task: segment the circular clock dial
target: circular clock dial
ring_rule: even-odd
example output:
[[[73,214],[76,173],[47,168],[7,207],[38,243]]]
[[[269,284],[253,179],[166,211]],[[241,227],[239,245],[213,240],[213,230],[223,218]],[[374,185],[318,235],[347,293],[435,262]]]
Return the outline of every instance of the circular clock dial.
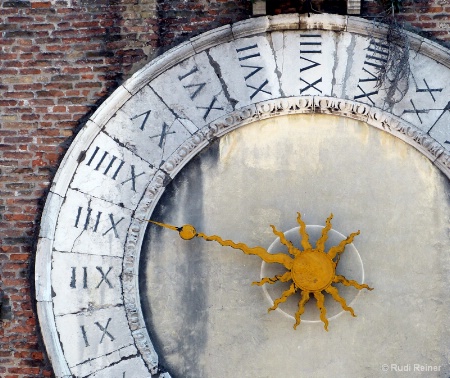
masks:
[[[389,60],[387,30],[359,18],[324,15],[285,15],[247,20],[202,34],[163,54],[129,79],[93,114],[74,140],[54,179],[44,208],[36,256],[36,298],[43,338],[57,377],[169,377],[161,367],[177,377],[329,376],[376,376],[383,368],[391,376],[403,367],[448,376],[448,314],[450,131],[449,125],[450,67],[447,50],[410,33],[411,50],[409,89],[401,101],[393,105],[387,89],[376,86],[377,67]],[[336,273],[375,288],[372,292],[325,283],[311,296],[299,326],[294,332],[292,314],[301,308],[297,291],[275,311],[267,312],[286,291],[284,284],[250,286],[276,266],[261,264],[261,258],[197,238],[184,242],[175,232],[153,225],[146,230],[149,218],[176,225],[193,224],[199,232],[269,249],[276,238],[269,225],[274,224],[281,233],[298,227],[297,210],[309,228],[323,227],[328,216],[333,213],[332,228],[345,237],[361,229],[353,244],[346,247]],[[324,299],[330,331],[316,309],[327,289],[333,297]],[[297,266],[296,275],[285,276],[301,285],[303,266]],[[353,307],[357,318],[353,318],[334,290]],[[318,273],[305,283],[311,285]]]
[[[276,237],[270,228],[271,223],[284,232],[296,227],[296,212],[300,211],[307,225],[324,225],[327,217],[333,212],[332,228],[347,236],[358,229],[362,232],[342,256],[356,262],[347,266],[347,279],[364,280],[375,290],[370,292],[336,285],[341,295],[355,309],[356,319],[346,312],[338,316],[340,305],[330,308],[329,332],[324,331],[322,322],[302,322],[295,331],[289,314],[300,298],[298,294],[292,296],[283,311],[266,312],[275,293],[267,296],[262,288],[250,284],[260,279],[261,261],[258,257],[244,255],[241,251],[196,239],[184,241],[175,232],[152,225],[148,228],[141,257],[140,284],[144,315],[162,365],[175,377],[322,376],[332,370],[336,376],[364,376],[366,369],[377,371],[385,364],[423,363],[424,352],[429,365],[446,365],[444,346],[450,336],[448,314],[449,237],[450,191],[448,180],[421,154],[400,140],[359,121],[324,115],[289,115],[256,122],[229,133],[193,159],[168,187],[153,214],[152,219],[180,226],[187,223],[193,224],[198,231],[254,246],[270,247]],[[303,320],[319,320],[313,297]],[[363,262],[364,270],[350,249],[356,248]]]

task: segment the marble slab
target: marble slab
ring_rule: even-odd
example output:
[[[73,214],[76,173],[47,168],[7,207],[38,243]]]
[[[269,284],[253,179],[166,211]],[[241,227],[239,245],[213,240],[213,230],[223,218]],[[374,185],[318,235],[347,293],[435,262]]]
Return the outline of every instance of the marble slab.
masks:
[[[135,94],[133,98],[124,105],[106,125],[104,131],[115,140],[120,140],[125,147],[153,166],[157,167],[161,164],[161,160],[165,160],[173,153],[176,148],[193,134],[199,130],[191,121],[184,119],[177,119],[172,110],[168,108],[160,98],[149,86],[146,86]]]
[[[232,110],[233,106],[225,92],[222,84],[216,72],[216,69],[210,60],[206,52],[202,52],[182,62],[178,65],[167,71],[154,80],[150,85],[177,117],[181,119],[187,119],[193,122],[197,127],[201,127]]]
[[[70,253],[63,253],[55,251],[53,255],[52,270],[52,285],[54,309],[55,315],[60,315],[113,306],[123,303],[121,278],[122,270],[122,259],[116,257],[93,255]]]
[[[133,341],[123,307],[112,307],[95,311],[89,311],[76,314],[70,314],[56,317],[56,322],[61,341],[69,367],[75,376],[84,376],[93,371],[101,369],[118,362],[125,358],[136,355],[137,351],[134,345]]]
[[[134,209],[140,200],[148,182],[157,170],[154,167],[134,154],[122,145],[103,133],[100,133],[95,140],[87,150],[81,160],[71,183],[70,188],[113,203],[129,209]]]
[[[220,74],[227,86],[227,92],[231,100],[235,104],[235,108],[239,108],[260,101],[281,96],[280,86],[274,54],[269,39],[264,36],[256,36],[249,38],[241,38],[229,43],[210,49],[209,54],[211,58],[220,69]]]
[[[277,64],[277,72],[279,72],[282,92],[285,96],[312,95],[332,95],[334,61],[337,59],[335,48],[337,38],[336,33],[324,31],[285,31],[283,32],[273,32],[271,35],[273,48]]]
[[[131,217],[131,211],[119,206],[93,197],[75,190],[68,190],[64,203],[61,208],[53,248],[59,251],[74,252],[87,254],[113,256],[123,257],[123,248],[128,227]]]

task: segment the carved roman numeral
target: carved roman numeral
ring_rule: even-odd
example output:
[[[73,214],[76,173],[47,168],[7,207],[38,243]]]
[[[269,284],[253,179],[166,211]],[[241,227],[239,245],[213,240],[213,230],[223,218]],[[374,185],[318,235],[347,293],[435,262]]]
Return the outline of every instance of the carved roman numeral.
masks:
[[[191,91],[190,96],[191,100],[193,100],[205,86],[207,84],[204,82],[200,83],[192,84],[182,86],[186,89],[190,88],[194,88],[194,91]],[[187,73],[183,75],[178,76],[179,80],[181,81],[187,77],[197,72],[198,72],[198,68],[195,65],[192,70]]]
[[[109,326],[112,319],[113,318],[109,318],[104,326],[97,322],[94,323],[102,333],[100,339],[99,344],[102,344],[105,338],[105,336],[111,340],[109,341],[113,341],[116,339],[115,338],[108,329]],[[85,347],[89,347],[90,345],[88,339],[88,334],[84,325],[81,325],[80,327],[85,346]]]
[[[110,272],[112,269],[112,267],[109,267],[108,271],[105,273],[103,271],[102,267],[96,266],[97,271],[98,270],[102,277],[101,280],[96,287],[98,289],[101,285],[104,282],[109,288],[113,288],[112,284],[111,283],[107,277]]]
[[[316,62],[317,57],[311,57],[311,55],[317,56],[317,54],[322,54],[322,43],[320,34],[300,34],[300,61],[307,64],[300,68],[301,75],[300,81],[307,85],[300,88],[300,94],[305,94],[308,90],[313,89],[322,95],[322,90],[316,85],[322,82],[322,77],[319,70],[317,73],[315,69],[313,72],[307,72],[322,65],[317,60]],[[314,74],[313,78],[310,77]]]
[[[377,73],[384,65],[386,63],[389,56],[389,46],[385,44],[376,41],[372,39],[369,44],[362,69],[363,72],[369,75],[359,79],[357,88],[362,93],[354,96],[354,100],[363,99],[367,99],[373,106],[375,103],[371,96],[377,95],[379,91],[375,87],[378,77]],[[363,87],[361,83],[372,83],[370,87],[366,85]]]
[[[321,65],[320,64],[320,63],[314,61],[310,59],[304,57],[300,57],[300,59],[305,60],[312,64],[310,64],[302,68],[300,68],[300,72],[303,72],[316,67]]]
[[[238,57],[239,61],[242,61],[250,59],[255,57],[259,57],[260,55],[261,54],[257,51],[258,52],[252,52],[248,55],[246,55]],[[250,45],[242,48],[236,49],[237,53],[246,52],[250,50],[256,49],[258,48],[257,44],[253,44],[255,45]]]
[[[444,89],[442,88],[432,88],[430,87],[425,79],[423,79],[424,85],[425,83],[425,88],[419,88],[416,83],[416,92],[420,93],[421,92],[428,92],[432,98],[435,103],[436,101],[436,100],[433,94],[433,92],[440,92]]]
[[[80,327],[82,334],[83,339],[85,344],[85,347],[89,347],[90,345],[88,341],[87,335],[84,325],[80,326]]]
[[[71,288],[75,289],[77,288],[76,273],[76,267],[72,267],[72,272],[70,286]],[[87,289],[87,267],[82,267],[83,271],[83,276],[82,283],[83,281],[82,287],[83,289]]]
[[[103,341],[105,336],[108,336],[112,342],[113,341],[116,340],[115,339],[111,333],[107,330],[111,320],[113,319],[109,318],[105,326],[104,327],[97,322],[93,323],[102,331],[103,331],[101,339],[99,343],[100,345]]]
[[[259,84],[252,83],[248,83],[247,81],[262,70],[265,67],[257,65],[241,64],[239,65],[245,69],[251,69],[244,77],[245,82],[247,87],[253,89],[253,91],[250,95],[250,99],[252,100],[258,93],[271,95],[271,91],[265,88],[269,83],[268,79],[266,79]],[[236,49],[238,55],[238,59],[241,63],[250,59],[257,58],[261,56],[257,44],[251,45]]]
[[[142,123],[140,127],[140,130],[144,130],[145,125],[148,119],[151,112],[151,110],[148,110],[148,111],[135,116],[130,118],[130,120],[133,120],[138,118],[144,115],[146,115],[145,116]]]
[[[446,112],[449,111],[450,113],[450,101],[449,101],[444,108],[436,120],[433,124],[429,129],[427,132],[427,133],[431,133],[430,132],[439,121]]]
[[[321,77],[320,79],[318,79],[312,83],[310,83],[307,81],[303,79],[299,79],[303,82],[307,84],[305,87],[300,89],[300,93],[302,93],[306,91],[310,88],[314,88],[316,90],[320,93],[322,93],[322,91],[318,88],[315,85],[323,81]]]
[[[420,115],[421,114],[425,114],[429,112],[429,110],[425,109],[417,109],[412,99],[410,99],[410,102],[413,108],[414,109],[408,109],[404,110],[403,114],[412,113],[416,114],[421,124],[423,123],[421,118]]]
[[[387,61],[389,55],[388,50],[389,52],[389,46],[375,41],[376,40],[371,40],[368,48],[368,52],[365,59],[364,64],[375,67],[378,69],[382,68]]]
[[[169,131],[170,127],[168,126],[166,122],[163,122],[161,134],[157,134],[149,137],[152,138],[158,138],[159,136],[159,142],[158,144],[159,148],[164,149],[166,138],[167,135],[169,134],[173,134],[176,132],[174,131]]]
[[[371,96],[378,94],[378,90],[370,92],[366,92],[360,85],[358,85],[358,89],[363,93],[360,95],[355,96],[354,99],[366,98],[373,104],[371,105],[375,105],[375,103],[372,99]]]
[[[189,93],[190,99],[194,101],[194,100],[202,91],[206,85],[206,82],[199,82],[195,83],[191,83],[183,86]],[[219,106],[213,106],[218,101],[216,96],[213,96],[210,101],[208,106],[195,106],[199,109],[206,109],[203,115],[203,119],[206,120],[212,110],[223,110],[223,107]],[[181,81],[195,73],[199,72],[198,68],[195,65],[190,71],[183,75],[179,75],[178,78]],[[157,136],[161,136],[159,145],[161,149],[165,140],[165,137],[168,133],[164,133],[164,127],[168,127],[164,122],[163,127],[163,133]],[[169,132],[170,133],[174,132]]]
[[[412,106],[412,109],[407,109],[403,111],[402,116],[409,113],[412,114],[416,114],[421,124],[423,123],[420,114],[427,114],[431,112],[439,111],[440,113],[435,122],[431,126],[428,130],[427,133],[431,133],[430,132],[435,126],[443,116],[446,112],[450,112],[450,101],[448,102],[444,108],[438,108],[418,109],[412,99],[410,99],[410,102]]]
[[[255,90],[254,91],[250,96],[250,99],[252,99],[260,92],[265,93],[271,95],[271,92],[267,90],[264,90],[264,87],[268,84],[268,80],[266,79],[259,87],[255,87],[251,85],[247,84],[247,88],[248,87]]]
[[[113,155],[111,155],[111,158],[108,157],[109,153],[105,151],[99,154],[100,159],[98,160],[96,164],[94,162],[93,167],[95,171],[99,171],[102,165],[105,160],[109,160],[105,168],[102,173],[106,176],[116,161],[118,159],[118,165],[115,169],[113,174],[111,178],[115,180],[119,172],[123,166],[125,162]],[[96,159],[97,155],[100,149],[97,145],[90,158],[86,164],[87,166],[91,166],[91,165]]]
[[[370,76],[365,78],[359,79],[359,83],[364,82],[376,82],[378,79],[376,75],[369,71],[365,68],[363,66],[363,72],[366,72]]]
[[[132,188],[132,190],[136,192],[136,178],[145,174],[145,172],[142,172],[138,174],[135,173],[135,166],[133,165],[131,165],[131,177],[121,182],[121,185],[123,185],[128,182],[131,182]]]
[[[102,173],[106,176],[112,178],[110,179],[116,180],[119,174],[125,163],[126,162],[111,154],[107,151],[101,152],[101,150],[97,145],[86,165],[92,167],[94,171],[98,171]],[[132,187],[132,190],[136,192],[136,178],[145,174],[145,172],[143,172],[136,174],[134,165],[130,165],[131,167],[131,177],[128,177],[123,181],[119,184],[123,185],[130,182]],[[163,132],[161,138],[164,140],[167,133]]]
[[[313,54],[322,53],[321,47],[322,45],[321,38],[323,37],[319,34],[301,34],[300,37],[300,54]]]
[[[116,227],[124,218],[123,216],[119,221],[115,222],[114,217],[113,219],[113,214],[109,214],[109,219],[111,223],[111,227],[102,234],[104,236],[112,230],[113,231],[116,238],[120,238],[119,237]]]
[[[195,66],[194,66],[191,71],[190,71],[183,75],[179,75],[178,77],[181,82],[182,80],[196,72],[198,72],[198,68]]]
[[[109,267],[105,274],[102,267],[98,266],[97,265],[96,270],[101,274],[101,279],[96,286],[97,290],[104,282],[109,288],[113,288],[112,282],[108,279],[108,275],[111,271],[113,267]],[[77,267],[71,267],[72,271],[71,272],[71,276],[70,287],[77,290]],[[88,289],[88,274],[87,267],[82,267],[82,284],[81,288]]]
[[[79,206],[77,213],[74,227],[77,228],[81,227],[85,230],[88,230],[89,225],[91,224],[93,209],[88,206],[85,217],[84,222],[82,221],[83,207]],[[114,220],[114,216],[110,213],[108,216],[109,222],[110,220],[111,227],[101,234],[104,236],[112,230],[116,238],[119,238],[118,232],[116,226],[125,218],[123,217],[117,221]],[[101,211],[97,211],[97,213],[94,218],[94,226],[90,229],[94,232],[97,232],[101,218],[103,213]]]
[[[214,107],[214,103],[215,104],[217,100],[216,96],[214,96],[209,106],[207,107],[202,107],[198,106],[197,108],[200,109],[206,109],[206,110],[203,116],[203,118],[206,122],[206,119],[208,116],[211,110],[215,109],[218,110],[223,110],[223,107]]]
[[[84,221],[83,228],[85,230],[87,230],[89,225],[91,222],[91,218],[92,208],[88,207],[86,216]],[[79,228],[81,215],[82,213],[83,207],[79,207],[78,210],[75,223],[75,228]],[[95,219],[95,223],[93,228],[93,232],[97,232],[98,227],[100,219],[102,212],[98,211],[96,216]]]
[[[189,95],[191,100],[194,100],[204,88],[207,84],[205,82],[202,82],[198,83],[193,83],[186,85],[183,84],[183,87],[188,90]],[[178,78],[181,81],[199,71],[198,69],[195,65],[192,70],[183,75],[179,75]]]

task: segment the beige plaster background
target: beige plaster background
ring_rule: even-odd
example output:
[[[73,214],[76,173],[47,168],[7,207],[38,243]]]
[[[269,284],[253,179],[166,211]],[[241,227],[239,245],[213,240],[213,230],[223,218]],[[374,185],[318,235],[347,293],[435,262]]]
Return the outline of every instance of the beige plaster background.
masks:
[[[353,242],[363,261],[366,283],[375,288],[372,292],[362,291],[352,306],[358,316],[354,318],[345,313],[330,321],[329,332],[324,331],[322,323],[302,323],[294,332],[292,319],[279,312],[266,313],[270,304],[261,288],[249,285],[260,277],[261,259],[202,240],[183,241],[172,231],[149,227],[142,252],[140,284],[147,325],[163,366],[175,377],[309,377],[338,376],[354,377],[397,376],[391,365],[432,366],[439,370],[425,376],[447,376],[450,330],[448,315],[450,304],[448,293],[450,259],[449,220],[450,208],[448,180],[420,153],[399,139],[356,120],[324,115],[290,115],[257,122],[229,133],[190,162],[168,187],[153,215],[153,219],[177,225],[192,223],[202,232],[268,248],[275,239],[268,224],[285,231],[296,226],[296,212],[300,211],[308,225],[323,225],[330,212],[334,212],[333,229],[345,235],[360,229],[362,233]],[[389,364],[389,372],[382,372],[383,364]],[[348,279],[361,279],[349,273]]]

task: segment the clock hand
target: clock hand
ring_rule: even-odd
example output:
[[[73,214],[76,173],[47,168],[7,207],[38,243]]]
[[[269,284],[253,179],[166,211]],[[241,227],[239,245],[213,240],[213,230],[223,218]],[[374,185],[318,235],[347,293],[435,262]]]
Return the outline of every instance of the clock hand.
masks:
[[[288,269],[291,269],[294,260],[288,255],[281,253],[272,254],[268,252],[264,248],[259,246],[253,247],[249,247],[243,243],[237,243],[231,240],[225,240],[216,235],[207,235],[203,233],[198,233],[193,225],[187,224],[180,227],[150,220],[148,222],[179,232],[180,237],[185,240],[190,240],[195,237],[202,238],[207,241],[214,241],[223,246],[228,246],[241,251],[248,255],[257,255],[264,261],[267,263],[279,263],[283,265]]]

